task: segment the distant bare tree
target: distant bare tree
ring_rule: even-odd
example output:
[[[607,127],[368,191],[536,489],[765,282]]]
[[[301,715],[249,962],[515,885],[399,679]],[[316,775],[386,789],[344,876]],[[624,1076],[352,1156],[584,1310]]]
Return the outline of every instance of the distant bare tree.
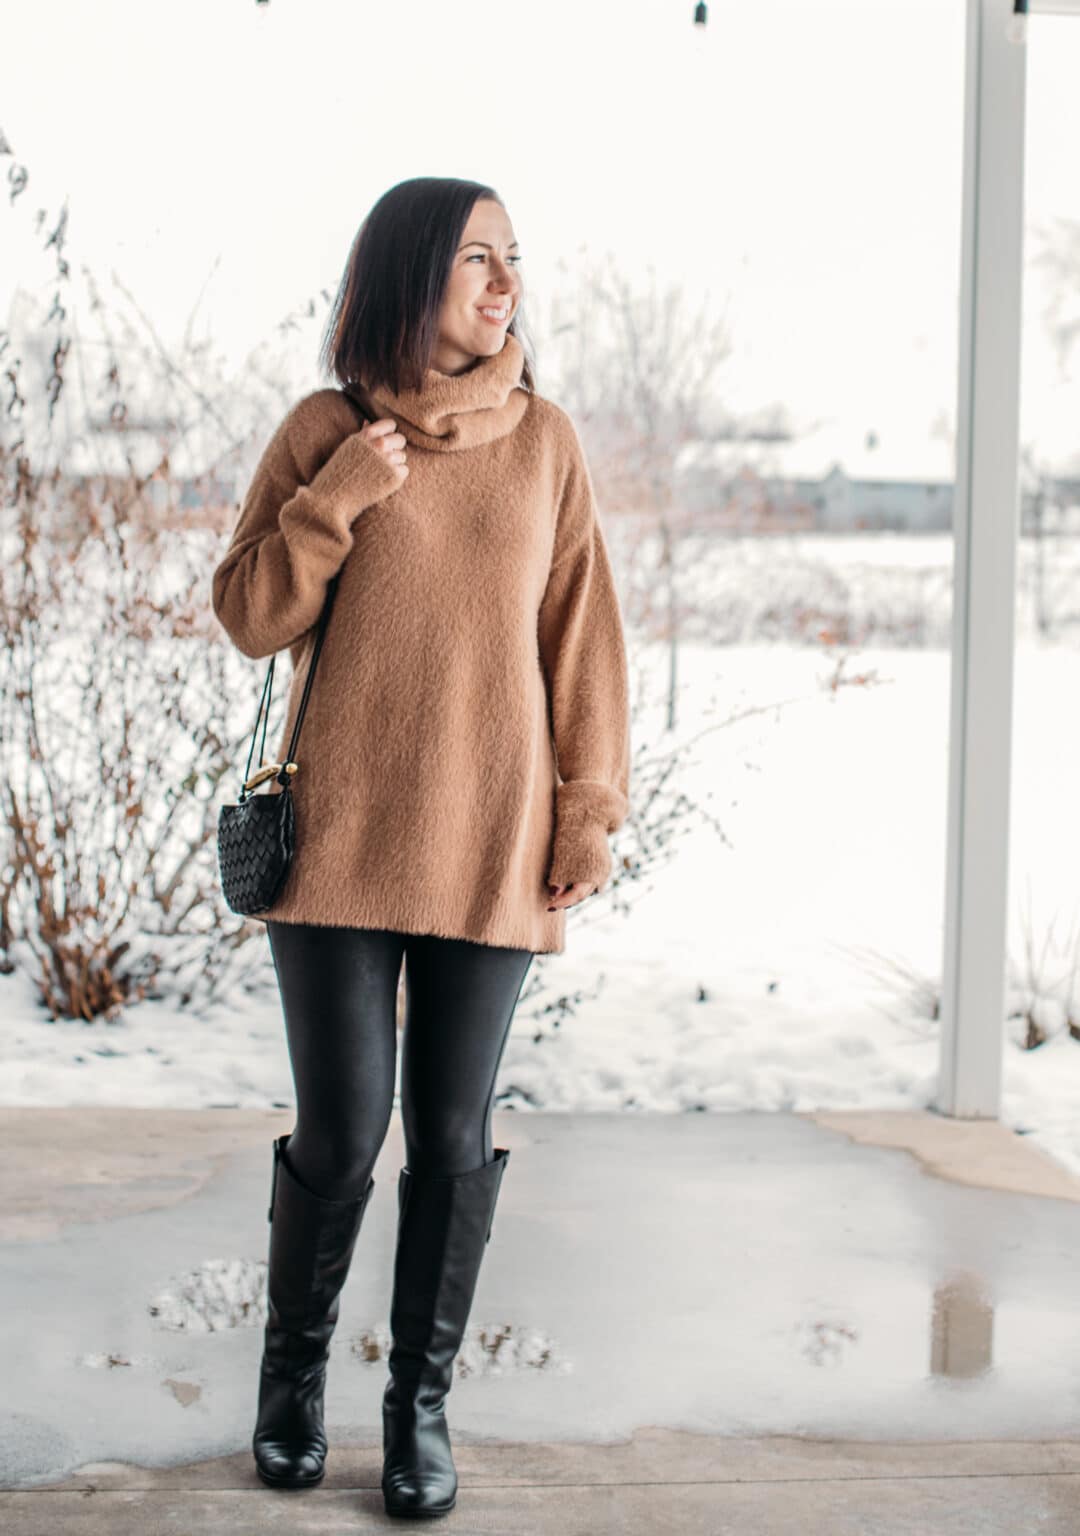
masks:
[[[1028,516],[1025,530],[1032,539],[1032,617],[1037,633],[1047,636],[1075,617],[1069,595],[1074,588],[1075,575],[1071,565],[1062,569],[1060,559],[1053,561],[1058,591],[1050,590],[1047,543],[1060,535],[1069,504],[1075,498],[1058,471],[1050,468],[1035,441],[1021,445],[1021,471]],[[1031,264],[1046,274],[1047,295],[1042,317],[1044,330],[1050,340],[1060,373],[1067,376],[1072,355],[1080,338],[1080,221],[1060,217],[1048,225],[1037,225],[1030,234]],[[1080,470],[1080,454],[1076,455],[1076,469]]]
[[[1037,226],[1031,233],[1031,265],[1046,272],[1048,297],[1043,314],[1044,327],[1054,347],[1059,368],[1064,372],[1080,336],[1080,221],[1059,217],[1050,226]]]

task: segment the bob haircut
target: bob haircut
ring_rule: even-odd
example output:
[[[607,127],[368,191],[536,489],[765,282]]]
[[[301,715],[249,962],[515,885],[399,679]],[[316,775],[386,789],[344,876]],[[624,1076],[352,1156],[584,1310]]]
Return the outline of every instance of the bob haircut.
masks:
[[[355,385],[375,390],[385,386],[392,392],[421,387],[438,337],[439,311],[465,226],[476,201],[488,198],[503,204],[494,189],[474,181],[455,178],[419,177],[396,183],[374,203],[357,231],[328,321],[319,356],[320,366],[347,389]],[[522,371],[522,387],[535,391],[533,366],[527,354]],[[507,329],[525,344],[518,330],[520,307]]]

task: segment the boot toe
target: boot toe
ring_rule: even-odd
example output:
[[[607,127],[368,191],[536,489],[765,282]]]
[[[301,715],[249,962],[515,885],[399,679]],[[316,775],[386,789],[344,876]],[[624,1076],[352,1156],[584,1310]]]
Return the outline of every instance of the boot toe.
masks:
[[[411,1472],[403,1472],[399,1474],[389,1473],[383,1480],[384,1503],[388,1514],[414,1517],[433,1516],[446,1513],[453,1509],[456,1501],[457,1484],[443,1476],[419,1476]]]
[[[258,1472],[262,1480],[273,1486],[309,1486],[322,1480],[325,1473],[325,1455],[316,1447],[299,1447],[282,1442],[269,1442],[256,1445],[254,1453]]]

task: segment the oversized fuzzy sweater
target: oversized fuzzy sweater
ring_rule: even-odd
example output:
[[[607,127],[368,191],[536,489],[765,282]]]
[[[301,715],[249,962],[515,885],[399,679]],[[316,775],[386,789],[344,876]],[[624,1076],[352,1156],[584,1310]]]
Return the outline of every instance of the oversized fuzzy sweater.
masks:
[[[305,715],[291,783],[296,818],[296,847],[285,887],[261,920],[397,929],[552,953],[565,949],[565,910],[548,911],[547,881],[607,883],[612,865],[608,838],[628,815],[630,743],[627,665],[620,611],[590,475],[575,426],[562,407],[521,386],[522,344],[508,331],[502,350],[455,376],[429,369],[420,390],[360,392],[370,417],[392,417],[407,440],[408,475],[402,482],[380,451],[359,434],[365,418],[344,392],[331,386],[306,395],[287,413],[262,454],[228,548],[212,579],[213,610],[238,650],[255,659],[289,648],[294,670],[276,761],[284,761],[329,580],[341,573]]]

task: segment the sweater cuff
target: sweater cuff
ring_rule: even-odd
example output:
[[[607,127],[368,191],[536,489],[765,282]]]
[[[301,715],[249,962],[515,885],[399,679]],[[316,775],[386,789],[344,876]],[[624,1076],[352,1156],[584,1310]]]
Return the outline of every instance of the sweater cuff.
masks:
[[[587,780],[575,780],[558,784],[556,792],[555,831],[552,857],[547,877],[551,884],[562,886],[580,882],[594,884],[599,892],[606,885],[612,866],[612,857],[607,835],[622,823],[628,811],[627,797],[608,784]]]
[[[384,498],[406,481],[399,479],[398,469],[357,430],[346,437],[311,481],[311,490],[317,494],[331,498],[346,492],[355,497],[351,510],[358,512]]]

